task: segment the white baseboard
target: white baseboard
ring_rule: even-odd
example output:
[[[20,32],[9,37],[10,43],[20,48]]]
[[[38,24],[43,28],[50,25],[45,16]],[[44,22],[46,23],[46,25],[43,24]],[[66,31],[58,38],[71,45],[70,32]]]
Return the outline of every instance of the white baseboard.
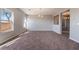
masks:
[[[79,41],[74,39],[75,38],[70,37],[70,39],[78,43],[79,43]]]

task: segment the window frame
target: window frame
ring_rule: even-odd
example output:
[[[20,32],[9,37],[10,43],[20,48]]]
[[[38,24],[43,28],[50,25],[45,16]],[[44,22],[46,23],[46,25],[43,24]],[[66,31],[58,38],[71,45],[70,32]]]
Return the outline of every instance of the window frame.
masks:
[[[0,31],[0,33],[9,32],[13,31],[14,29],[14,12],[7,8],[2,8],[1,7],[0,12],[2,12],[1,8],[2,9],[6,10],[5,11],[7,10],[12,13],[11,14],[10,20],[1,20],[1,14],[0,17],[0,28],[1,26],[1,22],[7,22],[11,23],[11,28],[9,29],[3,30],[5,31]]]
[[[55,25],[59,25],[59,15],[55,15],[57,16],[54,16],[54,23]]]

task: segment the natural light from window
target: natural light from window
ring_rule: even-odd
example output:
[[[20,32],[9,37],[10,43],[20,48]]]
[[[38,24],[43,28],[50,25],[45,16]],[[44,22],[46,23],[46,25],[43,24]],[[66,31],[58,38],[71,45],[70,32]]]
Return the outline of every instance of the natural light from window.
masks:
[[[4,8],[0,8],[0,32],[4,32],[13,31],[13,26],[14,24],[13,19],[14,21],[13,16],[13,12],[11,10]]]
[[[24,17],[24,26],[23,24],[24,28],[26,28],[27,24],[26,17]]]

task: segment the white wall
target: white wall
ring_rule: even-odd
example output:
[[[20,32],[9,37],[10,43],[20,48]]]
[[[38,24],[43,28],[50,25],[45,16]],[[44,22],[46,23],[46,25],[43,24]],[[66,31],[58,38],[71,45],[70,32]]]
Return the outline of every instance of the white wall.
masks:
[[[79,43],[79,8],[72,8],[74,9],[70,9],[70,39],[71,39]]]
[[[24,18],[25,17],[27,16],[20,10],[16,8],[12,8],[14,9],[9,9],[14,12],[14,31],[7,32],[1,33],[0,34],[0,43],[2,43],[10,38],[11,38],[25,31],[26,29],[23,28],[23,24]]]
[[[29,18],[27,20],[27,29],[30,31],[52,31],[53,21],[52,20],[52,16],[49,15],[49,16],[40,17],[36,16],[29,16]]]

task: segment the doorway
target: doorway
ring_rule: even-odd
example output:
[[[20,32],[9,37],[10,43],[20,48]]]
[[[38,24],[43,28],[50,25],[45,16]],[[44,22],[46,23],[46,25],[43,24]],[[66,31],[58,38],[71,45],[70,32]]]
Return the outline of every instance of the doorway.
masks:
[[[62,23],[62,34],[65,36],[69,38],[70,28],[70,10],[67,10],[61,13]]]

